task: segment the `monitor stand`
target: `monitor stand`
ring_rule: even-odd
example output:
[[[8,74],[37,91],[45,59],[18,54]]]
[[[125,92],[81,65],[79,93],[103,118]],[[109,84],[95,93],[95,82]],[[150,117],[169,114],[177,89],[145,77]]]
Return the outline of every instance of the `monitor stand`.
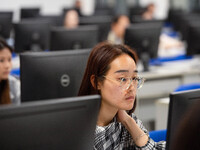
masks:
[[[40,45],[38,44],[32,44],[30,48],[30,50],[34,52],[41,51],[42,51],[42,49]]]
[[[143,52],[141,55],[141,59],[143,66],[143,71],[145,72],[149,71],[149,63],[150,57],[148,53],[147,52]]]

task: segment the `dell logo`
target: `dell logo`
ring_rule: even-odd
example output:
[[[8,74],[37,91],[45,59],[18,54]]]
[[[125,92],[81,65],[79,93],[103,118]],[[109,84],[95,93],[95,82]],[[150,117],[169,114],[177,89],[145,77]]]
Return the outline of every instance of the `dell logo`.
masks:
[[[63,87],[67,87],[70,83],[70,77],[66,74],[65,74],[61,76],[61,84]]]

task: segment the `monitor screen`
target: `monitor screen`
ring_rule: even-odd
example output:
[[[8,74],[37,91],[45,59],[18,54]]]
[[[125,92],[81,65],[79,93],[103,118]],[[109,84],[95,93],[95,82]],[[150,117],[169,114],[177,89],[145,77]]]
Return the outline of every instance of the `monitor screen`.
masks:
[[[13,12],[4,12],[0,11],[0,37],[5,38],[3,39],[7,39],[11,36],[10,35],[12,28],[12,22]]]
[[[142,18],[140,17],[142,16],[137,16],[133,17],[134,19],[133,20],[133,24],[138,23],[159,23],[163,24],[164,22],[164,20],[160,19],[156,19],[146,20]]]
[[[191,22],[190,23],[188,26],[187,33],[187,37],[186,41],[187,45],[187,49],[186,54],[190,56],[193,55],[195,55],[200,54],[200,41],[199,43],[200,35],[200,20]]]
[[[20,15],[21,19],[30,18],[38,17],[40,14],[40,8],[21,8],[20,11]]]
[[[99,42],[107,40],[108,32],[110,31],[110,27],[112,19],[112,16],[108,16],[108,15],[106,16],[90,16],[80,17],[79,21],[80,25],[97,25],[99,29],[99,31],[98,36],[99,34],[98,40]]]
[[[182,40],[186,40],[187,38],[188,30],[188,26],[189,28],[190,24],[197,22],[200,22],[200,16],[199,14],[189,13],[189,14],[181,16],[179,20],[180,20],[179,23],[180,23],[180,27],[179,32],[180,30]]]
[[[14,27],[15,36],[14,41],[15,52],[18,53],[26,51],[40,51],[45,50],[49,48],[49,41],[50,25],[48,22],[42,21],[38,22],[33,20],[26,20],[15,24]]]
[[[47,22],[52,26],[62,26],[63,24],[63,17],[60,15],[42,15],[32,18],[26,19],[22,19],[22,21],[27,20],[33,20],[37,22]]]
[[[65,150],[63,149],[72,150],[93,150],[93,145],[94,133],[96,126],[97,117],[100,105],[100,95],[92,95],[90,96],[86,96],[69,98],[57,99],[53,99],[46,101],[29,102],[21,104],[20,106],[12,105],[8,106],[0,106],[0,149],[3,150]]]
[[[87,25],[89,26],[79,26],[78,28],[72,29],[67,29],[64,27],[56,27],[52,29],[51,28],[50,39],[50,50],[64,50],[89,48],[91,48],[97,44],[98,42],[98,27],[96,26],[91,26]]]
[[[173,29],[176,31],[180,31],[180,29],[182,25],[182,20],[183,16],[188,16],[188,12],[187,12],[180,8],[170,8],[168,12],[168,15],[167,22],[169,22],[173,25]]]
[[[89,49],[83,49],[79,50],[69,50],[63,51],[41,52],[28,52],[20,55],[20,68],[21,74],[20,72],[21,86],[21,102],[28,101],[39,100],[43,99],[56,98],[76,96],[78,95],[78,91],[80,86],[86,65],[89,54],[91,50]]]
[[[102,2],[98,1],[96,1],[96,5],[95,6],[93,15],[96,16],[101,16],[110,15],[110,16],[114,15],[114,12],[112,7],[104,5],[102,5]]]
[[[175,92],[170,94],[170,99],[168,115],[167,133],[167,150],[171,149],[170,148],[170,144],[172,143],[174,135],[174,133],[176,130],[178,124],[182,119],[184,117],[184,113],[191,107],[194,102],[199,101],[200,101],[200,89],[196,89],[198,90],[191,90],[179,92]]]
[[[161,32],[162,26],[163,26],[163,22],[149,22],[151,23],[146,22],[144,23],[138,23],[130,25],[126,30],[125,35],[125,44],[126,44],[135,49],[140,58],[141,58],[143,53],[149,53],[147,54],[151,57],[149,58],[157,58],[159,40]]]

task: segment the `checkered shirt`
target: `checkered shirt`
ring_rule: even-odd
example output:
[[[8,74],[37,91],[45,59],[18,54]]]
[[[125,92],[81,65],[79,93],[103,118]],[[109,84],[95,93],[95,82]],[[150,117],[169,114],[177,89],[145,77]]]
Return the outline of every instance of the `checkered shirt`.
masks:
[[[138,147],[134,142],[131,135],[129,133],[126,129],[121,123],[117,122],[116,118],[115,118],[112,123],[111,123],[107,126],[102,127],[98,126],[96,128],[95,133],[94,146],[94,150],[165,150],[166,141],[154,142],[150,137],[146,145],[142,147]],[[136,122],[139,127],[146,133],[148,134],[148,132],[145,128],[140,120],[133,114],[131,115]]]

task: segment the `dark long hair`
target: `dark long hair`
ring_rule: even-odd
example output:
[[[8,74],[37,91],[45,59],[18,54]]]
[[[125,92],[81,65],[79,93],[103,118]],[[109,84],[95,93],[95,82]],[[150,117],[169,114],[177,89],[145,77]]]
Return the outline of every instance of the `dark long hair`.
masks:
[[[99,81],[103,82],[104,80],[103,76],[106,75],[106,74],[110,68],[110,63],[116,58],[123,54],[127,54],[128,55],[137,63],[138,58],[137,55],[134,50],[133,50],[129,47],[126,45],[120,45],[112,44],[108,42],[103,42],[96,45],[91,52],[88,60],[86,68],[78,94],[79,96],[96,94],[100,94],[100,92],[97,87],[97,85],[98,81]],[[93,74],[94,76],[94,88],[93,85],[91,83],[90,78]],[[133,110],[134,110],[136,105],[136,100],[134,106]]]
[[[9,79],[0,81],[0,104],[7,104],[11,103],[10,94],[9,81],[7,80]],[[4,40],[0,38],[0,51],[1,51],[6,48],[8,48],[12,54],[13,50]]]

